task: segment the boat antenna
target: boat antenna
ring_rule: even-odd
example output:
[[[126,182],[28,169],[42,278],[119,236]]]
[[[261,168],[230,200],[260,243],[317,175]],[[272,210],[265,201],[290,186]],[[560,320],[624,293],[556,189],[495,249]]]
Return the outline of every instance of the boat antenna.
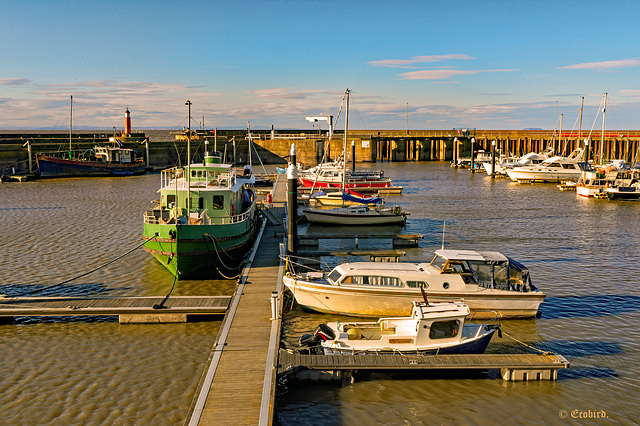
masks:
[[[442,243],[442,247],[440,247],[444,250],[445,239],[445,235],[446,221],[444,221],[443,224],[443,230]]]

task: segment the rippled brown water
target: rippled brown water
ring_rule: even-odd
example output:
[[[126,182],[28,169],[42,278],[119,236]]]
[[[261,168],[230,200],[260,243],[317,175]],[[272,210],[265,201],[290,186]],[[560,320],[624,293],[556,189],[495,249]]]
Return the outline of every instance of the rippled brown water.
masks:
[[[372,164],[371,168],[383,167],[386,174],[405,187],[404,195],[388,199],[402,204],[411,214],[403,232],[424,234],[419,249],[408,249],[406,260],[427,259],[442,243],[442,223],[446,220],[446,245],[450,248],[468,248],[500,251],[528,265],[535,284],[547,294],[540,319],[504,322],[503,329],[510,335],[537,348],[564,354],[573,368],[560,372],[558,382],[505,382],[495,376],[393,377],[378,375],[345,387],[309,385],[289,386],[277,405],[277,417],[282,424],[505,424],[585,424],[570,416],[604,411],[609,419],[586,423],[637,424],[636,398],[639,393],[640,261],[640,203],[579,199],[574,193],[560,192],[552,185],[519,185],[462,170],[453,170],[443,163]],[[0,418],[4,424],[181,424],[185,419],[220,322],[204,322],[170,325],[120,325],[110,317],[83,318],[75,320],[20,318],[15,325],[0,325]],[[0,264],[0,289],[12,295],[60,282],[108,262],[141,243],[142,213],[156,196],[159,174],[119,179],[62,179],[0,185],[0,228],[2,232]],[[45,291],[50,295],[163,295],[169,292],[174,280],[147,252],[137,250],[108,267],[66,285]],[[332,318],[294,309],[285,319],[286,343],[294,346],[299,335]],[[172,294],[231,294],[235,284],[229,281],[180,281]],[[489,351],[502,352],[526,350],[506,336],[491,342]],[[361,241],[360,247],[389,248],[385,244]],[[352,242],[332,242],[332,247],[352,247]],[[560,410],[567,410],[569,419],[560,419]]]
[[[291,385],[278,410],[279,420],[284,424],[463,424],[638,424],[637,398],[640,393],[640,290],[640,202],[616,202],[581,198],[572,192],[561,192],[552,184],[520,185],[463,170],[453,170],[443,163],[379,164],[396,183],[405,187],[404,195],[388,199],[402,204],[411,214],[403,232],[424,234],[419,249],[408,249],[406,260],[430,260],[433,251],[442,245],[442,224],[446,221],[445,243],[447,247],[499,251],[529,266],[534,284],[547,294],[540,319],[503,321],[503,331],[536,349],[561,353],[571,362],[570,370],[561,370],[557,382],[504,382],[497,375],[479,376],[434,376],[422,377],[377,375],[346,387]],[[341,318],[303,312],[295,307],[286,322],[287,344],[295,346],[299,335],[313,330],[318,323]],[[487,352],[533,352],[505,335],[503,339],[493,339]],[[354,230],[334,228],[330,232],[348,234]],[[608,416],[606,420],[583,418],[599,414]],[[343,247],[353,247],[353,242],[342,241]],[[328,232],[311,226],[309,232]],[[377,232],[372,229],[357,232]]]

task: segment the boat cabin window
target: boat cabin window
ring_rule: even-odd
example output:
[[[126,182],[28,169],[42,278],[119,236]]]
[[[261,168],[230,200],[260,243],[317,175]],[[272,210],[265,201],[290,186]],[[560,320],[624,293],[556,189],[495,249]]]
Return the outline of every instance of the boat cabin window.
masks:
[[[548,167],[552,167],[561,168],[563,167],[558,163],[550,163],[549,162]]]
[[[168,208],[171,208],[176,205],[175,204],[176,196],[174,195],[167,195],[166,199]]]
[[[490,264],[479,261],[469,261],[470,266],[473,271],[477,279],[480,286],[492,288],[493,276],[492,265]]]
[[[220,195],[214,195],[212,201],[212,208],[217,210],[225,208],[224,207],[224,196]]]
[[[406,283],[408,287],[415,288],[421,288],[419,287],[427,288],[429,287],[428,283],[423,281],[407,281]]]
[[[565,169],[575,169],[577,168],[575,164],[564,164],[561,166]]]
[[[342,280],[341,284],[371,285],[372,286],[398,287],[402,287],[403,285],[402,281],[395,277],[371,276],[347,276]]]
[[[431,325],[429,335],[429,339],[440,339],[451,338],[457,336],[460,325],[460,320],[449,320],[445,321],[434,321]]]
[[[198,207],[199,209],[203,209],[204,207],[204,199],[203,197],[199,197],[198,202]]]
[[[328,278],[330,280],[334,283],[337,283],[340,277],[341,277],[341,273],[338,271],[334,269],[329,275]]]

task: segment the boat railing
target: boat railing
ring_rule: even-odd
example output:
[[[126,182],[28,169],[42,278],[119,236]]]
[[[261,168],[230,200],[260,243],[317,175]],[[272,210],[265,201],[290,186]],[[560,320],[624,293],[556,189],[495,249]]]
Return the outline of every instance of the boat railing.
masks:
[[[467,320],[467,322],[471,322],[475,316],[476,313],[493,313],[494,315],[493,317],[480,324],[474,338],[477,338],[483,329],[488,326],[494,327],[499,326],[498,321],[499,323],[499,316],[497,311],[487,310],[475,310]]]
[[[147,210],[144,214],[144,223],[151,224],[171,223],[171,219],[175,219],[177,216],[181,216],[175,208],[170,209],[154,210]],[[219,218],[207,216],[211,223],[224,224],[228,224],[239,223],[250,219],[254,213],[255,209],[255,204],[253,204],[247,211],[240,214],[221,217]],[[197,213],[200,217],[203,213],[206,214],[206,209],[192,209],[191,213]]]
[[[290,273],[294,275],[298,275],[294,267],[298,267],[313,272],[322,272],[326,271],[322,268],[314,268],[310,266],[304,264],[299,261],[304,261],[317,263],[321,266],[324,265],[327,269],[325,270],[331,270],[331,268],[326,262],[316,259],[297,256],[291,255],[280,255],[279,258],[285,262],[285,271]]]

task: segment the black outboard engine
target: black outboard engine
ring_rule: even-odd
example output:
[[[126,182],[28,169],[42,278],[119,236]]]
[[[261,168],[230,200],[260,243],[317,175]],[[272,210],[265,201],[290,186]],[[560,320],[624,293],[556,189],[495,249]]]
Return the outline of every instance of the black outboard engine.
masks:
[[[302,354],[322,354],[323,352],[320,342],[335,339],[335,334],[331,328],[325,324],[320,324],[312,334],[303,334],[298,340],[300,348],[299,351]]]
[[[325,324],[319,324],[315,331],[313,335],[316,341],[316,342],[320,343],[322,341],[335,340],[335,335],[333,331],[330,327]]]

